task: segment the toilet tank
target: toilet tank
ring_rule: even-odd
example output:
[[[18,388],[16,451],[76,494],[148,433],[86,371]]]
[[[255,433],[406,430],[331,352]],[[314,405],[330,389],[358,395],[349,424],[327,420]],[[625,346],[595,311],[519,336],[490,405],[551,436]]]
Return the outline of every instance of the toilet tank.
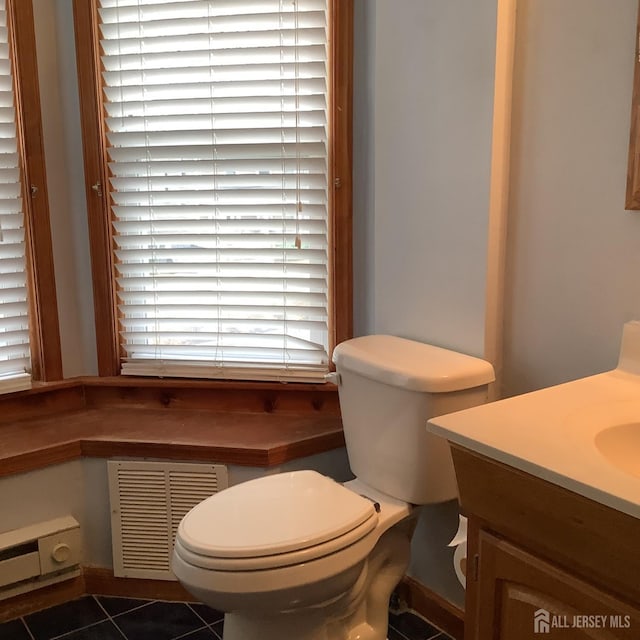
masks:
[[[348,340],[336,346],[333,356],[337,374],[340,404],[346,447],[352,472],[368,485],[390,496],[415,504],[425,504],[445,501],[457,497],[457,485],[448,443],[442,438],[426,431],[426,423],[429,418],[486,403],[488,395],[488,384],[495,379],[493,366],[484,360],[445,349],[389,335],[371,335]]]

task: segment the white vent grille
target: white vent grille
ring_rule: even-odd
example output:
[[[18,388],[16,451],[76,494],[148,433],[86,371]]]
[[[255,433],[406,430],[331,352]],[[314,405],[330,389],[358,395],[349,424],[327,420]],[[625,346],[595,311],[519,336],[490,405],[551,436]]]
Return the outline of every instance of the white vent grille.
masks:
[[[222,465],[156,462],[108,461],[108,468],[112,521],[112,533],[114,576],[122,577],[176,580],[170,568],[170,560],[178,525],[186,513],[197,504],[211,495],[228,486],[227,468]]]

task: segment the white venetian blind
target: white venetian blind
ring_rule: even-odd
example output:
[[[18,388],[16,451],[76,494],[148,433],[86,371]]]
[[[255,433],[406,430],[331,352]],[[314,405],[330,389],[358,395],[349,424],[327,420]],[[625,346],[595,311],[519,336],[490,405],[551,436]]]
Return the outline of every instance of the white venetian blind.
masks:
[[[265,378],[318,379],[328,368],[327,258],[328,254],[327,151],[327,0],[100,0],[101,38],[106,129],[124,373],[258,379]]]
[[[13,85],[5,0],[0,0],[0,392],[14,391],[30,386],[30,355],[27,287],[25,261],[25,242],[20,163],[17,144],[15,99]]]

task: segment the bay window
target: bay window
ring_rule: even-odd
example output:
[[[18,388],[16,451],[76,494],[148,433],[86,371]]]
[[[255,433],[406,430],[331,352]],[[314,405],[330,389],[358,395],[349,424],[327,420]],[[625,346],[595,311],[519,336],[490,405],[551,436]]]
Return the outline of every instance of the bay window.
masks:
[[[55,380],[62,378],[60,346],[42,138],[32,7],[30,0],[0,0],[0,394],[30,387],[32,381]]]
[[[320,381],[328,369],[332,345],[351,334],[351,136],[351,4],[334,0],[74,0],[81,93],[100,373],[261,380]]]

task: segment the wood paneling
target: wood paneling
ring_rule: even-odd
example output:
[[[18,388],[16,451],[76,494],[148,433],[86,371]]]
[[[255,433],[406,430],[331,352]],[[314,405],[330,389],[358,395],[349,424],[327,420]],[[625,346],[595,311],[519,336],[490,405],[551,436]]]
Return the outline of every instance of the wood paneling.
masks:
[[[335,345],[353,336],[353,269],[352,252],[353,234],[352,230],[353,188],[352,168],[353,162],[353,94],[353,0],[332,0],[333,78],[332,146],[333,158],[330,174],[332,184],[331,195],[333,206],[333,254],[332,258],[333,322],[333,336]]]
[[[85,403],[83,386],[76,381],[66,381],[50,385],[36,385],[32,389],[8,394],[0,395],[0,432],[4,423],[16,423],[54,414],[83,408]]]
[[[188,460],[204,460],[263,467],[278,465],[291,460],[342,447],[344,442],[336,390],[334,386],[290,385],[238,383],[234,385],[209,381],[192,382],[147,380],[121,379],[87,378],[53,384],[0,398],[0,477],[67,461],[82,456],[102,457],[125,456]]]
[[[99,408],[62,413],[0,427],[0,476],[23,472],[84,456],[99,457],[124,456],[187,460],[202,460],[265,467],[344,446],[340,419],[332,416],[306,416],[206,411]]]
[[[640,567],[640,549],[637,544],[640,534],[640,521],[630,516],[531,475],[471,452],[459,446],[451,446],[458,482],[462,511],[478,518],[483,529],[488,529],[519,543],[538,556],[552,561],[560,567],[585,580],[604,585],[613,593],[624,599],[640,602],[640,583],[637,578]],[[467,557],[472,558],[477,551],[474,546],[470,546]],[[475,534],[471,531],[469,539],[473,540]]]
[[[0,602],[0,623],[44,609],[76,599],[86,593],[84,577],[80,576],[72,579],[5,600]]]
[[[242,382],[140,378],[121,377],[86,379],[84,383],[87,407],[102,406],[160,409],[201,409],[221,411],[234,411],[264,413],[310,413],[339,416],[340,412],[336,386],[327,384],[321,385]]]
[[[14,84],[17,104],[16,112],[18,145],[22,163],[23,199],[27,254],[27,269],[29,273],[31,346],[32,373],[34,380],[58,380],[62,378],[62,365],[49,211],[36,54],[32,4],[30,0],[10,0],[7,4],[10,40],[13,57]]]
[[[480,552],[479,581],[480,602],[477,609],[478,615],[469,635],[472,640],[488,639],[495,640],[537,640],[543,630],[535,630],[534,619],[537,611],[543,609],[557,617],[564,628],[555,627],[551,624],[547,631],[554,638],[565,638],[569,640],[637,640],[640,627],[640,611],[550,563],[544,561],[501,539],[481,530],[479,541]],[[599,626],[574,626],[574,616],[601,616]],[[611,620],[619,619],[624,622],[618,629]]]
[[[179,582],[125,578],[116,578],[110,569],[94,567],[83,567],[87,594],[127,597],[134,598],[194,602],[194,597],[185,590]]]
[[[626,199],[625,203],[626,209],[632,210],[636,210],[640,209],[640,5],[639,3],[638,19],[636,35],[636,45],[632,101],[631,112],[630,136],[627,171]]]
[[[111,569],[97,567],[84,567],[82,576],[0,602],[0,623],[69,601],[88,594],[175,601],[186,601],[193,602],[194,598],[178,582],[121,578],[115,578]]]
[[[88,217],[88,225],[93,281],[94,312],[99,376],[118,375],[120,368],[117,339],[116,305],[114,291],[110,216],[107,193],[108,177],[103,125],[100,115],[102,111],[100,70],[97,29],[95,17],[97,11],[96,0],[73,0],[78,82],[80,97],[81,123],[83,146],[85,189]]]

